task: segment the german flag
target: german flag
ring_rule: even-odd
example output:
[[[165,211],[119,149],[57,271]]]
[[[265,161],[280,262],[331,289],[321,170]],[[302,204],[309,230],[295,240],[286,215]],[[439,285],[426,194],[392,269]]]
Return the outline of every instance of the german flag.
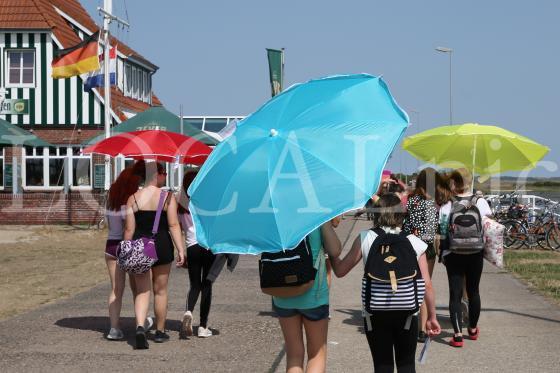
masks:
[[[92,71],[99,70],[100,66],[98,54],[98,42],[99,30],[80,43],[72,47],[56,51],[51,65],[52,67],[52,77],[56,79],[63,78],[67,78]]]

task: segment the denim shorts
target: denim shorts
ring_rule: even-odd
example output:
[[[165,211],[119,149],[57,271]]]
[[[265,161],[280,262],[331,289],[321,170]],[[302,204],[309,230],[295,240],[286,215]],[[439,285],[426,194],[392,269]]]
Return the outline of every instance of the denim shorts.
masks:
[[[323,305],[315,308],[307,309],[286,309],[278,307],[273,303],[273,309],[276,313],[278,317],[292,317],[297,315],[301,315],[306,319],[310,321],[318,321],[329,318],[329,305]]]

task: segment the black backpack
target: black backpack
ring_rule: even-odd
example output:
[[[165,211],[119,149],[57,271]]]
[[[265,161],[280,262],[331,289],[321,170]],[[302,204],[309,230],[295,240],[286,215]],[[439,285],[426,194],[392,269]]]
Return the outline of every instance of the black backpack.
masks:
[[[420,271],[416,253],[405,233],[396,234],[385,233],[383,229],[375,228],[374,232],[378,235],[372,244],[367,259],[362,284],[362,303],[365,311],[369,313],[377,311],[409,311],[413,313],[418,310],[423,301],[425,292],[425,284]]]
[[[470,197],[459,197],[453,201],[450,217],[448,234],[449,248],[451,252],[462,254],[471,254],[481,251],[484,247],[482,217],[476,204],[478,199],[475,195]]]
[[[317,271],[313,258],[308,238],[307,236],[296,248],[276,253],[262,253],[259,262],[260,285],[263,292],[269,295],[280,297],[290,297],[303,294],[313,286]]]

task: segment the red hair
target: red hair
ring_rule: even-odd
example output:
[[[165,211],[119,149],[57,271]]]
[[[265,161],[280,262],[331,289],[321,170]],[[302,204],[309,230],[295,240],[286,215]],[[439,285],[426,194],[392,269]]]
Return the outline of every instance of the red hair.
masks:
[[[122,171],[116,180],[114,181],[109,190],[107,205],[107,209],[110,210],[116,211],[120,210],[122,205],[126,205],[128,198],[137,191],[141,180],[139,176],[135,174],[132,167],[128,167]]]

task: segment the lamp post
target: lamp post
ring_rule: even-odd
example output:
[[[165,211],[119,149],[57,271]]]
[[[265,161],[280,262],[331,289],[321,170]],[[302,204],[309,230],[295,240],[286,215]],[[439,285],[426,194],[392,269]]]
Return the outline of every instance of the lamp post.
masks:
[[[436,47],[435,49],[437,52],[446,53],[449,55],[449,125],[453,124],[452,115],[452,73],[451,65],[452,55],[453,49],[444,47]]]
[[[416,115],[416,129],[417,127],[416,134],[417,134],[421,132],[420,121],[420,112],[416,110],[412,109],[410,109],[408,110]],[[418,158],[417,159],[417,170],[419,170],[420,166],[420,162]]]

